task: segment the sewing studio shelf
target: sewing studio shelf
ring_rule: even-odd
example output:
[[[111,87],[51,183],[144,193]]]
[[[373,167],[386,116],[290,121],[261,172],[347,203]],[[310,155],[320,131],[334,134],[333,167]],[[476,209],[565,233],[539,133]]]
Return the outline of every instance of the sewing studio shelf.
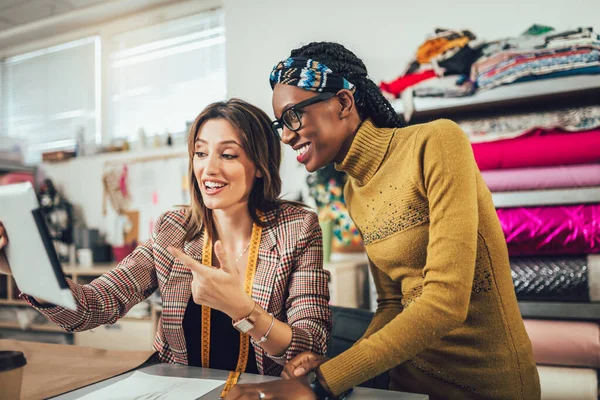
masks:
[[[543,190],[520,191],[508,192],[498,192],[492,193],[492,198],[496,208],[510,208],[515,207],[538,206],[542,205],[546,206],[593,203],[600,203],[600,187],[585,187],[583,188],[553,189]]]
[[[519,307],[523,318],[530,319],[538,319],[592,321],[600,321],[600,303],[581,303],[559,302],[553,302],[519,301]]]
[[[421,97],[413,98],[413,112],[410,119],[435,116],[440,117],[444,115],[476,111],[487,111],[493,108],[504,108],[522,105],[531,105],[532,103],[543,104],[548,101],[580,99],[584,97],[591,97],[600,96],[600,75],[578,75],[551,79],[543,79],[500,86],[492,89],[477,92],[473,95],[457,98]],[[402,99],[397,99],[391,103],[398,114],[403,115],[406,110]]]

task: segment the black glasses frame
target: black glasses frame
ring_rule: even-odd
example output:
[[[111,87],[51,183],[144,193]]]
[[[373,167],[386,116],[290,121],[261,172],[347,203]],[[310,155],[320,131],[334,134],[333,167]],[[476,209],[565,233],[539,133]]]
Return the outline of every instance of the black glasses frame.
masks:
[[[302,121],[299,114],[296,112],[308,106],[322,102],[328,100],[336,95],[336,93],[330,92],[325,92],[317,95],[306,100],[300,102],[294,105],[288,107],[281,113],[281,118],[274,120],[271,124],[271,128],[275,135],[281,140],[281,136],[279,132],[280,128],[282,130],[285,125],[290,131],[296,132],[302,128]],[[295,114],[296,118],[299,121],[299,125],[296,129],[287,124],[283,118],[290,110]]]

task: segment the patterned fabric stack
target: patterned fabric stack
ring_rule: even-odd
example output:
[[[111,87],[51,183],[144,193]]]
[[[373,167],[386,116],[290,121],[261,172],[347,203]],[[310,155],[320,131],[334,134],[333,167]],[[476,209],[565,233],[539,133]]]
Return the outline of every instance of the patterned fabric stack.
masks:
[[[600,35],[589,27],[581,27],[571,30],[559,32],[548,26],[533,25],[519,36],[490,41],[478,41],[473,33],[467,30],[457,31],[447,29],[437,30],[420,45],[413,59],[398,78],[390,82],[380,82],[380,88],[385,96],[391,99],[402,97],[403,104],[412,103],[415,97],[433,97],[452,98],[470,96],[496,87],[535,80],[551,79],[576,75],[591,75],[600,74]]]
[[[495,197],[508,194],[526,197],[531,194],[553,191],[600,190],[600,106],[592,106],[583,108],[531,114],[522,114],[490,119],[473,119],[458,121],[471,140],[475,158],[486,182]],[[600,301],[600,203],[574,204],[568,201],[564,204],[555,204],[555,200],[546,196],[548,204],[536,204],[532,206],[520,206],[516,204],[508,208],[496,208],[507,241],[515,290],[519,300],[546,304],[564,302],[580,306]],[[600,314],[596,321],[526,320],[526,328],[531,339],[540,376],[543,399],[598,399],[598,370],[600,366]]]
[[[519,37],[504,39],[488,43],[482,48],[482,56],[472,65],[470,78],[476,85],[478,90],[487,90],[498,86],[537,79],[547,79],[571,75],[590,74],[600,74],[600,36],[591,28],[583,28],[562,32],[557,32],[548,27],[547,30],[533,32],[529,30]]]
[[[420,45],[413,61],[411,61],[402,75],[393,81],[380,83],[380,88],[386,97],[397,98],[404,92],[418,96],[428,97],[432,96],[439,97],[459,97],[468,96],[473,93],[474,86],[468,78],[472,64],[481,54],[477,47],[474,34],[467,30],[459,31],[444,29],[438,29]]]

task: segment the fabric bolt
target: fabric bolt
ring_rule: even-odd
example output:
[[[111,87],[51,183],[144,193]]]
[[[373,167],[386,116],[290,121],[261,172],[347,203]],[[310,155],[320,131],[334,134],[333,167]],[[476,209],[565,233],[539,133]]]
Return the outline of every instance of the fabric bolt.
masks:
[[[436,73],[432,70],[427,70],[425,71],[409,74],[402,76],[391,82],[381,82],[379,86],[381,90],[392,94],[397,97],[406,89],[420,82],[431,79],[436,77]]]
[[[545,366],[538,366],[541,388],[541,400],[598,400],[598,380],[597,371],[593,369],[581,368],[569,368]]]
[[[567,132],[575,132],[595,129],[600,127],[600,106],[594,105],[574,108],[566,108],[550,111],[531,112],[495,117],[462,119],[457,121],[473,143],[487,142],[513,138],[527,135],[534,129],[553,130]]]
[[[547,255],[575,255],[595,253],[600,253],[600,204],[581,204],[579,205],[509,208],[500,208],[496,210],[505,236],[510,256]]]
[[[523,190],[536,190],[560,188],[568,188],[600,186],[600,164],[583,164],[585,165],[562,166],[531,168],[488,170],[480,172],[490,191],[495,192],[520,191]]]
[[[600,325],[595,322],[536,320],[524,320],[525,326],[532,343],[534,358],[537,364],[560,366],[587,367],[600,369]]]
[[[589,255],[587,256],[533,257],[511,257],[510,262],[515,291],[519,300],[544,301],[558,301],[595,302],[600,301],[600,260],[598,255]]]
[[[545,133],[541,135],[533,133],[529,136],[482,143],[473,143],[472,148],[480,171],[514,168],[536,167],[596,163],[600,162],[600,129],[576,133],[559,133],[553,134]]]
[[[30,296],[22,294],[22,298],[66,331],[82,331],[113,323],[126,314],[130,308],[159,289],[162,299],[163,310],[153,345],[161,362],[188,365],[188,358],[182,321],[191,293],[192,275],[190,269],[166,250],[169,245],[178,248],[194,259],[201,261],[205,234],[191,240],[185,240],[186,226],[186,209],[166,212],[157,220],[151,239],[139,246],[115,268],[87,285],[79,285],[67,279],[77,304],[77,312],[57,306],[38,306]],[[303,351],[325,354],[331,328],[331,314],[329,306],[328,272],[322,268],[322,239],[316,214],[294,205],[285,204],[264,214],[265,227],[262,232],[255,277],[252,288],[252,297],[262,308],[290,326],[293,333],[292,341],[284,357],[271,357],[258,345],[254,346],[258,371],[262,374],[279,376],[286,361]]]

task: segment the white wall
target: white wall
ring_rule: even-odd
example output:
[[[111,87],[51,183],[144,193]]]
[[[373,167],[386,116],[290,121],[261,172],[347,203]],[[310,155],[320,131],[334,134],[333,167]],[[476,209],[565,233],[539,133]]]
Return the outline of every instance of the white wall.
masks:
[[[288,56],[291,49],[313,41],[337,41],[345,45],[363,59],[375,81],[394,79],[404,68],[426,36],[437,27],[472,30],[480,39],[493,39],[520,34],[533,23],[551,25],[560,30],[580,26],[592,26],[600,31],[600,0],[546,0],[542,2],[505,0],[505,4],[469,0],[459,4],[445,0],[431,0],[427,2],[380,0],[361,1],[357,0],[308,0],[298,3],[275,0],[163,0],[170,6],[139,13],[133,16],[83,28],[75,17],[61,17],[58,21],[71,21],[73,30],[56,29],[57,36],[37,36],[37,41],[31,42],[32,33],[24,35],[29,41],[16,43],[13,36],[0,35],[0,57],[15,54],[97,33],[105,33],[125,30],[204,10],[222,4],[225,10],[227,61],[228,96],[242,98],[259,106],[272,115],[271,104],[271,91],[267,77],[274,64]],[[48,172],[65,191],[70,200],[82,206],[89,226],[103,226],[101,202],[101,168],[105,158],[87,159],[48,167]],[[287,148],[283,167],[284,195],[302,190],[306,196],[305,169],[296,162],[294,152]],[[48,23],[40,23],[38,28],[49,29]],[[114,156],[131,157],[135,155]]]
[[[437,27],[456,29],[469,29],[481,39],[489,40],[518,35],[534,23],[549,25],[559,30],[588,25],[600,30],[600,0],[555,0],[533,1],[529,0],[481,1],[469,0],[456,2],[445,0],[413,1],[387,0],[329,0],[305,0],[297,3],[278,0],[224,0],[226,21],[228,96],[240,97],[256,104],[272,115],[271,104],[271,91],[267,77],[274,64],[288,56],[291,49],[313,41],[336,41],[343,44],[364,60],[374,81],[391,80],[400,74],[426,36]],[[294,152],[289,148],[284,159],[284,192],[294,192],[303,186],[305,173],[295,160]]]

